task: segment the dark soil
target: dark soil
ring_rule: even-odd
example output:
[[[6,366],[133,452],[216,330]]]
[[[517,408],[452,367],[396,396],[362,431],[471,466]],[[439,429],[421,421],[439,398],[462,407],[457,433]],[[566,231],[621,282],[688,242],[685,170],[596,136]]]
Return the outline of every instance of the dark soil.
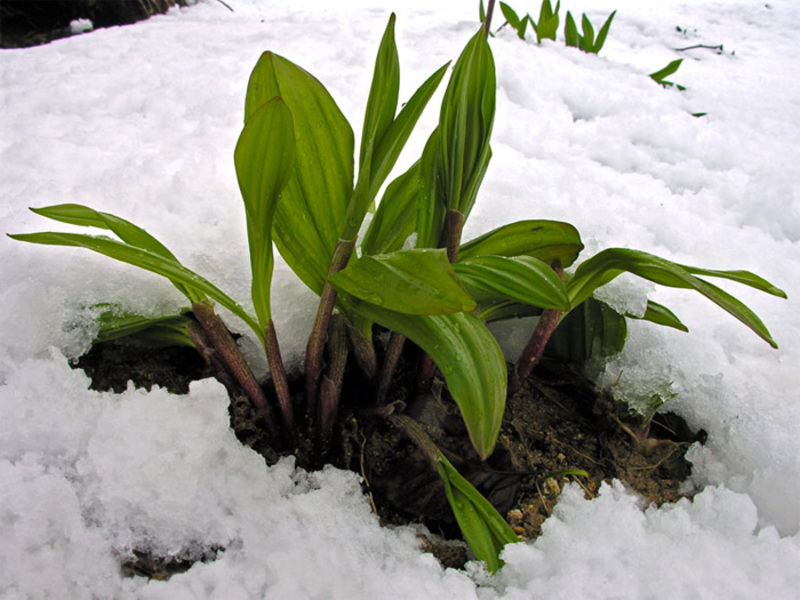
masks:
[[[693,441],[703,441],[704,432],[691,433],[681,419],[673,415],[657,415],[648,434],[609,398],[599,393],[574,367],[545,358],[522,388],[509,399],[496,450],[487,462],[481,462],[469,442],[457,407],[438,380],[430,391],[416,392],[412,366],[417,362],[412,350],[405,352],[389,401],[403,403],[406,413],[416,419],[464,476],[496,506],[522,540],[540,536],[542,525],[553,509],[564,484],[572,480],[582,486],[588,499],[594,496],[602,482],[618,479],[650,503],[674,502],[683,496],[681,486],[692,470],[683,454]],[[347,405],[348,398],[371,398],[358,374],[351,374],[345,382],[342,412],[338,420],[331,451],[321,457],[308,439],[297,439],[292,447],[276,446],[266,437],[258,415],[244,396],[233,394],[230,409],[231,423],[239,439],[274,463],[281,454],[293,453],[304,468],[319,468],[324,462],[357,472],[364,478],[364,489],[381,521],[387,524],[423,523],[437,535],[421,539],[422,548],[435,554],[446,566],[461,567],[470,556],[454,521],[440,479],[415,444],[370,406]],[[135,386],[149,388],[155,383],[176,393],[187,393],[190,381],[212,375],[200,355],[190,349],[150,349],[135,343],[120,341],[97,345],[75,365],[86,370],[95,389],[122,391],[132,380]],[[159,578],[171,575],[170,568],[189,568],[182,563],[167,569],[168,560],[139,553],[137,561],[126,560],[125,573]],[[298,384],[295,395],[299,404],[302,395]]]
[[[167,11],[173,5],[186,6],[186,0],[3,0],[0,3],[0,48],[19,48],[39,45],[72,35],[70,28],[70,22],[76,19],[90,19],[95,29],[133,23]]]

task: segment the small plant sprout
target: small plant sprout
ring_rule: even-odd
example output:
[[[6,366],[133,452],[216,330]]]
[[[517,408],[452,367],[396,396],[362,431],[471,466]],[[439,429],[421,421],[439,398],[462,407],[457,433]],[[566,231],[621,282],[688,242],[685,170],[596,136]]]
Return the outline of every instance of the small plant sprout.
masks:
[[[678,71],[684,59],[676,59],[663,68],[650,74],[649,77],[664,87],[669,87],[676,86],[678,90],[683,91],[687,88],[683,86],[674,84],[673,82],[665,80],[666,78]]]
[[[117,313],[104,317],[103,338],[145,334],[157,344],[172,343],[196,347],[218,371],[234,394],[241,389],[263,418],[265,430],[275,450],[294,453],[302,436],[316,466],[324,464],[336,436],[340,403],[357,401],[340,397],[347,365],[359,368],[372,394],[367,418],[392,425],[413,441],[439,476],[456,519],[475,556],[497,571],[503,546],[518,539],[499,513],[454,467],[401,402],[387,397],[402,348],[409,341],[421,351],[414,401],[426,402],[433,379],[442,382],[464,422],[467,458],[479,464],[493,454],[505,413],[507,396],[525,381],[546,350],[568,360],[584,360],[598,352],[619,352],[625,340],[626,318],[593,297],[596,290],[626,272],[667,287],[693,290],[726,311],[775,348],[776,344],[760,319],[738,299],[707,280],[722,279],[785,298],[783,291],[748,270],[723,271],[686,266],[634,249],[608,248],[581,262],[577,259],[584,247],[577,229],[567,222],[533,219],[506,224],[464,243],[461,234],[475,204],[492,156],[490,142],[495,118],[497,81],[493,56],[484,27],[471,36],[453,66],[440,105],[438,126],[430,133],[421,155],[405,172],[390,178],[399,155],[427,104],[448,71],[449,63],[436,69],[403,104],[399,104],[400,68],[392,15],[380,40],[357,153],[353,129],[323,84],[309,72],[278,54],[265,51],[250,74],[244,106],[244,125],[232,155],[244,207],[252,280],[249,310],[189,267],[145,230],[117,216],[72,203],[32,209],[41,216],[67,224],[104,230],[117,237],[49,232],[10,235],[18,241],[84,248],[167,278],[189,302],[181,315],[148,319]],[[304,391],[292,396],[275,329],[271,298],[273,243],[289,267],[320,299],[304,360]],[[215,303],[245,322],[262,345],[269,365],[275,400],[269,399],[216,310]],[[526,347],[511,370],[487,324],[524,315],[539,315]],[[560,4],[543,1],[538,24],[531,21],[538,39],[555,39]],[[685,331],[683,323],[667,307],[651,302],[641,319]],[[611,14],[596,38],[585,16],[582,37],[586,52],[599,52],[615,13]],[[500,7],[511,25],[522,23],[503,2]],[[660,83],[678,67],[671,68],[652,75]],[[389,331],[389,341],[379,345],[374,332]],[[375,213],[359,239],[366,215],[373,209]]]
[[[596,38],[593,26],[586,14],[582,14],[582,34],[578,34],[576,23],[571,13],[568,10],[565,25],[565,42],[567,46],[576,47],[585,52],[589,53],[598,54],[605,42],[612,22],[617,10],[614,10],[610,15],[598,32]]]

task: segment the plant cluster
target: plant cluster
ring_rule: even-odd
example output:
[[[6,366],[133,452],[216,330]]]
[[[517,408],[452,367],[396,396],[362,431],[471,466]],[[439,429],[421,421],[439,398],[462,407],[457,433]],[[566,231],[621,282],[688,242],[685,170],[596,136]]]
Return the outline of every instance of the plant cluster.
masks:
[[[556,40],[559,23],[560,0],[558,0],[554,10],[550,0],[543,0],[540,9],[538,23],[528,14],[521,18],[511,6],[503,1],[499,3],[503,16],[506,20],[503,26],[508,25],[514,29],[519,37],[524,40],[529,23],[536,34],[537,43],[541,44],[544,39]],[[595,36],[594,27],[586,14],[581,14],[582,33],[578,33],[575,20],[570,11],[567,11],[564,33],[567,46],[578,48],[584,52],[597,54],[604,44],[616,11],[612,12]],[[487,16],[482,0],[480,6],[480,19],[482,23],[487,23]],[[494,0],[489,1],[493,6]]]
[[[85,248],[166,277],[189,301],[181,315],[152,319],[129,315],[110,315],[103,332],[104,339],[132,334],[145,335],[154,343],[191,345],[201,351],[231,390],[243,390],[260,414],[275,447],[290,452],[300,434],[311,438],[322,461],[334,434],[345,370],[354,362],[372,383],[376,418],[386,419],[414,441],[440,476],[457,521],[474,554],[493,571],[500,567],[499,552],[517,537],[491,504],[458,472],[401,404],[387,404],[387,393],[402,346],[410,340],[428,357],[419,364],[418,385],[423,389],[440,376],[460,411],[476,455],[485,460],[495,448],[509,392],[521,385],[546,350],[577,361],[602,350],[618,350],[624,342],[625,318],[592,297],[595,291],[625,271],[665,286],[695,290],[734,316],[772,346],[776,345],[761,320],[740,301],[705,279],[709,277],[731,280],[783,298],[784,292],[751,272],[710,270],[683,265],[638,250],[609,248],[578,264],[583,245],[577,230],[566,222],[530,219],[505,225],[462,244],[462,229],[472,210],[492,156],[490,142],[495,114],[496,75],[492,52],[483,30],[472,36],[452,68],[440,108],[438,125],[430,134],[420,157],[408,170],[392,178],[375,208],[376,198],[431,96],[445,77],[449,63],[437,69],[398,110],[400,68],[391,15],[378,50],[357,154],[352,128],[323,84],[303,68],[272,52],[262,54],[250,76],[244,107],[244,125],[233,155],[244,206],[252,274],[251,311],[180,262],[170,250],[143,229],[119,217],[72,203],[31,210],[45,217],[68,224],[102,229],[117,237],[51,232],[10,235],[18,241]],[[274,325],[271,301],[274,245],[295,274],[321,298],[304,360],[305,392],[292,397]],[[249,325],[266,352],[275,400],[268,398],[215,309],[216,303]],[[511,370],[486,324],[523,315],[539,315],[528,344]],[[684,330],[685,326],[667,307],[649,301],[644,320]],[[392,332],[383,353],[376,352],[376,328]],[[357,236],[369,212],[374,213],[363,237]]]

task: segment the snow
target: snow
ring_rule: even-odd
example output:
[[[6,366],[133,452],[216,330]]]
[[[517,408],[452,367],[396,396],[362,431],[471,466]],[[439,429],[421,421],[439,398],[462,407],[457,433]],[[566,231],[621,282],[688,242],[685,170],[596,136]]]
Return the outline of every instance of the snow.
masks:
[[[789,0],[644,3],[572,0],[561,7],[599,22],[619,9],[600,56],[585,55],[558,42],[535,46],[504,30],[492,43],[499,76],[493,162],[464,235],[467,239],[513,219],[565,219],[578,227],[586,245],[585,258],[608,246],[637,248],[690,265],[753,270],[788,292],[788,301],[725,284],[761,316],[781,346],[777,352],[700,296],[621,278],[604,296],[618,306],[640,311],[645,295],[670,306],[692,330],[687,334],[632,322],[626,350],[599,377],[631,396],[667,387],[678,394],[668,407],[709,432],[708,444],[691,448],[695,501],[643,510],[640,499],[615,484],[590,501],[568,486],[538,540],[506,549],[506,567],[493,579],[474,564],[466,571],[445,570],[419,549],[413,528],[380,528],[354,474],[331,469],[307,474],[287,459],[272,467],[237,441],[228,426],[225,389],[211,379],[194,383],[186,396],[129,389],[121,394],[92,392],[87,377],[68,363],[88,349],[94,334],[92,303],[109,300],[151,315],[179,310],[182,298],[163,280],[87,252],[31,246],[0,237],[0,554],[0,596],[7,598],[611,598],[800,598],[800,314],[793,303],[800,292],[800,189],[796,170],[800,155],[799,6]],[[26,208],[73,201],[128,218],[157,236],[185,262],[243,302],[248,298],[249,274],[243,215],[231,157],[241,126],[246,79],[262,50],[275,50],[318,76],[359,131],[377,46],[389,13],[382,4],[365,0],[337,3],[230,0],[234,13],[212,0],[130,26],[104,29],[36,48],[1,52],[0,232],[27,232],[51,228]],[[413,1],[397,6],[402,98],[459,51],[476,27],[477,3]],[[279,335],[291,365],[299,362],[315,305],[314,298],[279,261],[273,295]],[[122,578],[117,562],[135,547],[195,558],[218,546],[227,550],[166,582]],[[434,99],[399,166],[411,164],[437,118]],[[688,90],[662,89],[646,76],[682,55],[684,63],[671,79]],[[724,51],[673,49],[697,44],[723,45]],[[516,3],[515,8],[537,14],[538,3]]]

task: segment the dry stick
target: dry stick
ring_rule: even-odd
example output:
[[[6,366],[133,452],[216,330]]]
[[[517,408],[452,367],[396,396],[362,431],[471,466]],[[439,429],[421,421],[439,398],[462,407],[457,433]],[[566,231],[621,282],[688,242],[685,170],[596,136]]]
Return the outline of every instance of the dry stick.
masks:
[[[315,320],[307,346],[304,364],[306,378],[305,382],[306,402],[310,414],[315,414],[317,404],[316,399],[319,380],[322,369],[322,359],[330,321],[336,300],[336,291],[327,279],[323,288]],[[343,240],[339,239],[329,269],[328,277],[343,269],[346,265],[355,247],[355,240]]]
[[[347,341],[344,320],[342,314],[334,314],[331,319],[327,346],[329,359],[329,368],[327,374],[322,378],[318,418],[323,452],[327,447],[332,435],[333,428],[338,412],[339,402],[348,353]]]
[[[518,389],[530,374],[533,368],[539,361],[549,340],[560,321],[563,311],[555,309],[544,309],[540,318],[529,341],[516,364],[515,375],[510,391],[511,394]],[[563,269],[559,260],[554,260],[552,266],[559,278],[564,279]]]
[[[221,319],[214,311],[212,306],[207,301],[193,302],[192,312],[204,331],[209,341],[218,354],[219,360],[223,363],[230,374],[242,388],[258,410],[265,414],[265,419],[270,435],[278,437],[274,414],[260,385],[256,379],[235,341]]]

